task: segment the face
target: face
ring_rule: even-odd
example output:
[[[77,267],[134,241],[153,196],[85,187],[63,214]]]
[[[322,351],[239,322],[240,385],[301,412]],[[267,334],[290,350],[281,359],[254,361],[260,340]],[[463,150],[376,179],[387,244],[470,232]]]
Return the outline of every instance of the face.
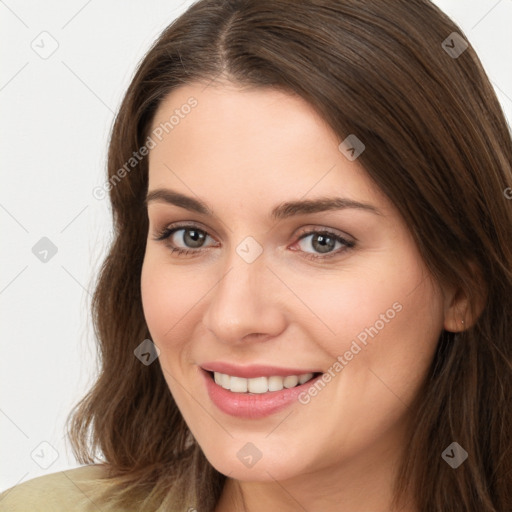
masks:
[[[430,277],[403,219],[370,179],[357,160],[350,161],[338,147],[341,141],[304,99],[267,89],[243,89],[227,84],[207,87],[197,84],[177,88],[160,104],[152,128],[156,145],[149,152],[148,238],[141,279],[144,314],[154,343],[160,350],[158,363],[182,415],[207,458],[218,471],[242,481],[282,480],[300,475],[334,471],[348,461],[365,460],[365,465],[394,453],[401,445],[409,404],[416,395],[431,362],[447,308],[445,295]]]

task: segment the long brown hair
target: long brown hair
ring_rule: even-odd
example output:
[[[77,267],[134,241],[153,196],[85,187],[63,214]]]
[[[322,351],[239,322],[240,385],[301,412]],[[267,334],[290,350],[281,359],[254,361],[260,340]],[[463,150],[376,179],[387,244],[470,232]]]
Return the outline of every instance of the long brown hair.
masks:
[[[226,478],[210,465],[193,439],[171,395],[158,364],[144,366],[134,355],[134,350],[149,334],[141,305],[140,277],[149,223],[144,203],[148,180],[147,157],[119,179],[119,171],[146,142],[152,120],[164,96],[181,85],[201,82],[205,85],[219,77],[244,86],[277,88],[308,100],[342,140],[353,133],[367,146],[358,160],[403,216],[432,275],[440,282],[460,287],[468,297],[477,322],[459,334],[442,331],[431,369],[411,411],[413,427],[395,489],[396,505],[409,492],[422,512],[502,512],[512,509],[512,354],[510,315],[512,308],[512,204],[503,192],[512,184],[512,139],[504,115],[482,66],[471,44],[457,56],[450,48],[465,48],[452,32],[466,39],[462,30],[428,0],[238,0],[202,0],[195,3],[163,32],[140,64],[123,101],[111,134],[108,161],[114,237],[96,283],[92,311],[101,364],[98,380],[69,416],[69,432],[75,454],[81,463],[104,462],[110,475],[98,488],[115,508],[143,510],[186,510],[213,511]],[[440,454],[455,440],[469,453],[466,461],[454,470]]]

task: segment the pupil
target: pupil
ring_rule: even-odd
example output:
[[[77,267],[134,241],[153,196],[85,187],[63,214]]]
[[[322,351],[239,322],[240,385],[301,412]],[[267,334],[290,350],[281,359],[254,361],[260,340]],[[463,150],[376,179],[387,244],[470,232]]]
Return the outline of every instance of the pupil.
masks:
[[[319,234],[321,235],[315,235],[312,242],[314,248],[319,252],[324,253],[328,252],[333,249],[335,244],[335,240],[328,236]],[[317,241],[319,245],[318,245],[314,242]]]
[[[196,230],[186,230],[184,236],[184,240],[186,244],[192,247],[200,247],[204,241],[205,235],[203,232]]]

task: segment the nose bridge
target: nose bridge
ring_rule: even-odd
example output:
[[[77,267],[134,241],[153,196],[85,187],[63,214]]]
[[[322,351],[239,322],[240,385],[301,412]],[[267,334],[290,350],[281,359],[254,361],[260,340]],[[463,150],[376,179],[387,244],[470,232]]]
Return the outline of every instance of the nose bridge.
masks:
[[[273,286],[271,282],[273,276],[266,265],[266,260],[261,250],[256,254],[256,247],[252,240],[245,240],[234,249],[227,260],[222,277],[212,291],[203,320],[207,328],[211,331],[221,340],[227,342],[236,342],[241,340],[249,334],[265,334],[275,337],[284,327],[284,319],[283,312],[276,301],[276,295],[271,292]]]

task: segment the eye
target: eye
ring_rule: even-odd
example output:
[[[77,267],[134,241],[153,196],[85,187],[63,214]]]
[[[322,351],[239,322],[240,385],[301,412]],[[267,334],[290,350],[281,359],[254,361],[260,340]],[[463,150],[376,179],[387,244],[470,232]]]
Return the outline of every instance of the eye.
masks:
[[[305,257],[311,259],[323,259],[338,255],[346,250],[354,247],[355,243],[346,239],[340,235],[328,230],[310,230],[300,237],[296,244],[300,245]],[[308,252],[308,248],[312,249],[314,252]]]
[[[212,238],[205,231],[200,229],[193,225],[182,225],[184,226],[167,227],[157,233],[156,237],[154,239],[158,241],[169,240],[167,242],[171,249],[171,253],[175,253],[178,255],[183,255],[200,252],[203,248],[204,243],[208,238]]]

